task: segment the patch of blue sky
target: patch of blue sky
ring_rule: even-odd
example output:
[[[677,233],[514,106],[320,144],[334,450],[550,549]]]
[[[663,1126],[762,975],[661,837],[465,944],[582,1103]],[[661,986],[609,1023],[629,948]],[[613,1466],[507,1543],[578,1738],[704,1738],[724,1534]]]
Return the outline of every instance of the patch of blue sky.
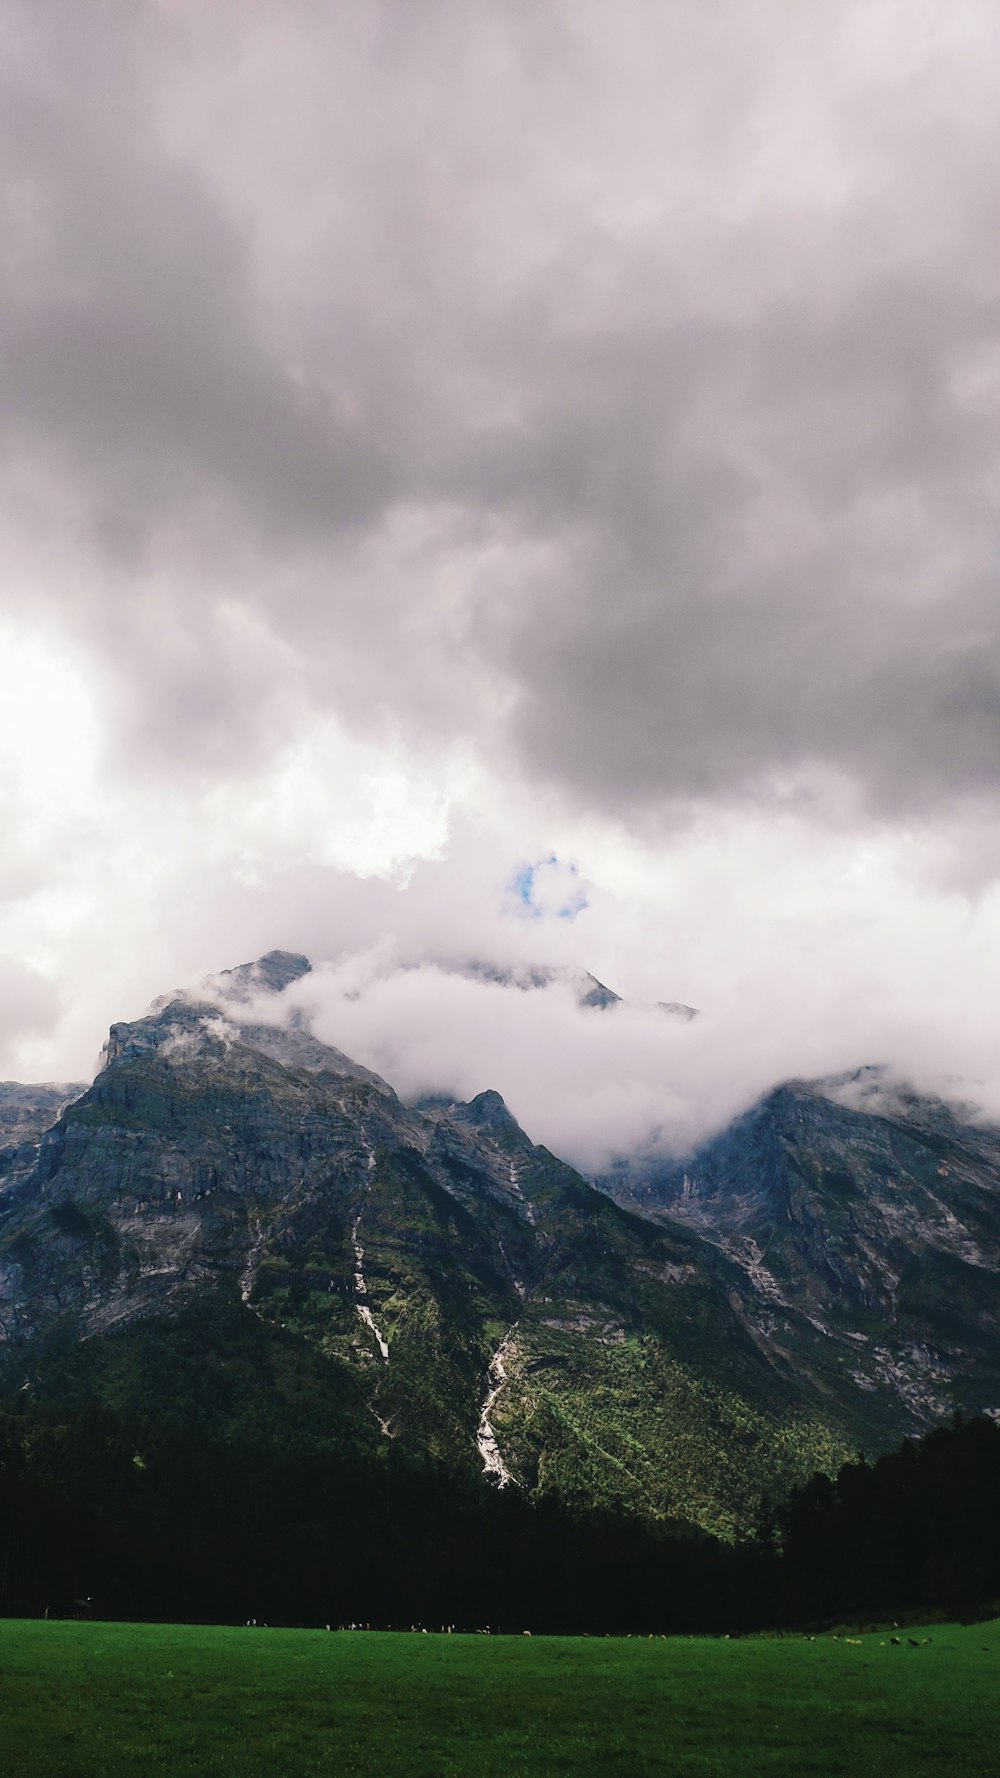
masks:
[[[562,862],[554,853],[541,860],[520,866],[512,878],[509,886],[517,912],[537,919],[548,918],[572,920],[587,908],[588,902],[585,888],[575,864]]]

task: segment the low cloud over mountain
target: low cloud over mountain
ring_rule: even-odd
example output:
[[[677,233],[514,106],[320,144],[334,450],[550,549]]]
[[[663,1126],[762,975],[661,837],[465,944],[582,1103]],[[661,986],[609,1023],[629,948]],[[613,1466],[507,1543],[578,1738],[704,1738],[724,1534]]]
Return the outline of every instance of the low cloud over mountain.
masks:
[[[642,1150],[683,1156],[741,1112],[773,1083],[800,1072],[818,1076],[857,1066],[865,1044],[887,1033],[866,1007],[842,1008],[839,1024],[814,1028],[806,1016],[791,1024],[792,1008],[776,993],[756,999],[729,994],[716,1008],[692,1020],[690,1007],[617,999],[588,973],[566,967],[527,971],[480,964],[403,964],[382,948],[306,969],[302,958],[295,974],[246,978],[240,970],[211,978],[210,990],[224,1020],[256,1022],[295,1034],[303,1030],[356,1058],[387,1079],[409,1101],[440,1095],[460,1102],[488,1089],[499,1091],[531,1136],[587,1173],[598,1173],[616,1155]],[[944,1067],[956,1048],[948,1034],[934,1055],[927,1042],[930,1018],[905,1041],[897,1030],[896,1067],[898,1077],[998,1114],[998,1081],[964,1081]],[[895,1103],[892,1070],[864,1086],[866,1111]],[[852,1104],[850,1081],[837,1091]]]

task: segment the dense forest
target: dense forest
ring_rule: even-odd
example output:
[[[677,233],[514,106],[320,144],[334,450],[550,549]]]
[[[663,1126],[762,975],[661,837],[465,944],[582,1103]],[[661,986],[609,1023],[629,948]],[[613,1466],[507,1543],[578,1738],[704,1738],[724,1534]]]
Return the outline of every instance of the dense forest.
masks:
[[[978,1418],[964,1422],[957,1415],[954,1422],[869,1464],[862,1459],[842,1467],[835,1479],[820,1475],[794,1494],[780,1517],[782,1612],[791,1621],[934,1609],[957,1618],[972,1618],[1000,1599],[1000,1430],[992,1419]]]
[[[93,1612],[95,1616],[158,1620],[395,1625],[600,1633],[745,1630],[919,1610],[974,1617],[1000,1595],[1000,1432],[990,1420],[960,1421],[870,1465],[860,1458],[832,1479],[819,1475],[762,1523],[757,1537],[733,1548],[681,1526],[660,1531],[616,1515],[573,1514],[561,1505],[457,1478],[443,1470],[388,1456],[381,1464],[325,1451],[284,1449],[266,1439],[214,1441],[203,1433],[127,1420],[97,1405],[69,1414],[22,1399],[0,1411],[0,1616]]]
[[[125,1422],[101,1407],[64,1419],[28,1406],[0,1414],[0,1616],[63,1610],[90,1596],[96,1614],[140,1619],[395,1624],[553,1630],[710,1627],[733,1614],[745,1589],[734,1582],[739,1561],[705,1535],[657,1536],[634,1521],[612,1516],[573,1517],[555,1503],[531,1503],[515,1490],[472,1485],[432,1466],[390,1460],[379,1466],[318,1451],[284,1452],[264,1444],[227,1445]]]

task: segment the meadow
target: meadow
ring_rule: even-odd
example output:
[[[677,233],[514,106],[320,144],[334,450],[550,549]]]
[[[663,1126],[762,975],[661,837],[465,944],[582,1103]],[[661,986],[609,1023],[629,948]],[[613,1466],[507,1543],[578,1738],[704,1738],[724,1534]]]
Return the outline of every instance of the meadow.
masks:
[[[138,1778],[158,1772],[177,1778],[552,1778],[566,1774],[682,1778],[984,1778],[1000,1773],[996,1707],[1000,1688],[1000,1623],[899,1630],[900,1647],[882,1630],[848,1642],[845,1635],[647,1640],[322,1631],[5,1620],[0,1623],[0,1763],[5,1774],[47,1778]]]

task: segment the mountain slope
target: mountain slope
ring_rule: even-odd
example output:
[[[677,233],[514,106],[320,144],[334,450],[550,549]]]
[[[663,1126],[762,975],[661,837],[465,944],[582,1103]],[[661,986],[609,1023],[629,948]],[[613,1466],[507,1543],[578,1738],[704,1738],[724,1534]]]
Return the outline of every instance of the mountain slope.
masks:
[[[886,1435],[920,1430],[954,1410],[988,1412],[1000,1409],[1000,1130],[965,1116],[937,1099],[921,1097],[869,1069],[836,1080],[788,1083],[772,1092],[704,1148],[683,1162],[635,1156],[618,1164],[601,1182],[617,1199],[668,1226],[697,1230],[738,1263],[743,1274],[740,1298],[763,1348],[788,1350],[817,1387],[867,1396]]]
[[[37,1161],[0,1192],[0,1312],[9,1387],[81,1398],[89,1387],[129,1412],[216,1415],[220,1423],[372,1451],[393,1440],[396,1448],[583,1503],[613,1502],[656,1518],[683,1518],[730,1534],[751,1521],[763,1489],[779,1487],[849,1449],[855,1426],[841,1403],[814,1400],[781,1354],[763,1350],[739,1302],[740,1266],[697,1232],[656,1226],[616,1205],[526,1136],[493,1092],[466,1104],[407,1109],[383,1080],[315,1039],[280,1001],[285,986],[309,968],[306,959],[275,953],[209,985],[205,999],[166,997],[143,1020],[113,1026],[104,1070],[44,1136]]]
[[[0,1081],[0,1183],[16,1175],[34,1162],[40,1140],[66,1106],[85,1090],[85,1083],[43,1083],[31,1085]]]
[[[457,975],[469,980],[515,989],[523,993],[558,988],[568,991],[581,1009],[605,1011],[628,1004],[622,997],[587,970],[569,965],[521,964],[504,964],[481,958],[461,960],[436,958],[433,967],[448,975]],[[655,1010],[686,1023],[699,1016],[698,1009],[677,1001],[660,1001],[653,1003]],[[417,968],[421,964],[410,964],[403,967]]]

